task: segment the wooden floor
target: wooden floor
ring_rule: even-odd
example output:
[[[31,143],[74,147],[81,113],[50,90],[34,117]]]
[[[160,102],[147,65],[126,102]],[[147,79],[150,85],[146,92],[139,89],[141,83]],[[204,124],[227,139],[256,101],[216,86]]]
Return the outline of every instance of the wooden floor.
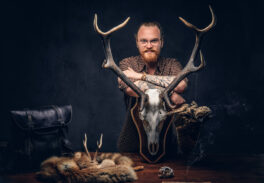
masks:
[[[202,161],[193,165],[188,171],[185,161],[177,159],[173,160],[164,160],[163,162],[156,164],[151,164],[143,163],[141,159],[138,155],[134,154],[126,154],[130,157],[135,161],[136,165],[143,165],[145,170],[137,172],[139,180],[134,183],[152,182],[155,183],[223,183],[264,183],[264,154],[260,155],[213,155],[209,156]],[[26,173],[28,174],[2,175],[0,179],[0,183],[39,183],[34,178],[34,173]],[[165,179],[158,179],[158,169],[163,166],[168,166],[173,168],[175,176],[173,178]]]

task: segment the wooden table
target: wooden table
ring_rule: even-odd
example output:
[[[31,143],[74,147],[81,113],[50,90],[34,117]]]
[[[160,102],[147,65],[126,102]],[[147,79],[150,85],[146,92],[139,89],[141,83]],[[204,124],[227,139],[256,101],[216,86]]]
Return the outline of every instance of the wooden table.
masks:
[[[187,169],[186,162],[180,159],[176,159],[164,160],[163,162],[156,164],[150,164],[142,162],[142,159],[136,154],[125,154],[133,159],[136,165],[143,165],[145,170],[137,172],[137,174],[139,179],[135,183],[151,182],[156,183],[211,183],[264,183],[264,154],[256,155],[211,155],[206,158],[202,161],[193,165],[188,171]],[[28,174],[2,175],[0,179],[0,183],[17,183],[15,182],[24,183],[39,183],[34,178],[34,173],[26,173]],[[158,179],[158,169],[163,166],[168,166],[173,168],[175,176],[173,178],[165,179]]]

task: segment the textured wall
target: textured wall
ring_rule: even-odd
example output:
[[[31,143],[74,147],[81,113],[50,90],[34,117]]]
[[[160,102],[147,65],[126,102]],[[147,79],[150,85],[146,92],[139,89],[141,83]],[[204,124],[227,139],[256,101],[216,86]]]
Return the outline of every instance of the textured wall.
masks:
[[[100,133],[104,133],[103,151],[116,151],[116,141],[123,122],[125,118],[125,112],[122,93],[118,90],[116,78],[112,72],[100,68],[104,57],[101,41],[94,31],[92,24],[94,13],[98,14],[100,28],[106,30],[119,23],[130,15],[131,19],[127,26],[112,36],[112,49],[116,64],[123,58],[137,54],[133,35],[136,31],[138,24],[144,21],[159,21],[164,28],[165,36],[165,44],[162,55],[169,57],[177,57],[184,66],[194,43],[194,35],[177,19],[178,15],[183,17],[200,27],[207,25],[211,20],[208,4],[211,4],[217,16],[217,27],[205,37],[202,48],[208,66],[202,71],[190,77],[190,85],[185,95],[189,102],[194,99],[201,105],[210,105],[215,111],[216,117],[212,119],[206,130],[210,136],[209,141],[214,143],[209,150],[216,152],[264,152],[264,147],[259,145],[264,136],[262,132],[264,127],[263,119],[261,115],[261,107],[264,75],[262,71],[264,65],[262,12],[264,3],[249,1],[217,1],[195,0],[161,1],[157,3],[150,1],[131,1],[99,2],[84,0],[76,1],[15,1],[1,3],[1,70],[0,74],[1,82],[1,101],[0,105],[1,119],[0,140],[15,139],[16,135],[12,133],[10,117],[8,111],[15,109],[28,108],[53,104],[61,105],[66,104],[73,104],[73,120],[70,126],[70,137],[76,150],[81,148],[81,141],[85,132],[88,134],[88,147],[93,151]]]

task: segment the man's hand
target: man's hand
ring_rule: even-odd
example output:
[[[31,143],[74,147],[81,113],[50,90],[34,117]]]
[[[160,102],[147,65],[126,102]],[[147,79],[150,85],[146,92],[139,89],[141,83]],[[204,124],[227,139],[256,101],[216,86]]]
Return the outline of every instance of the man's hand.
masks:
[[[127,77],[131,79],[140,80],[142,78],[142,74],[140,73],[135,72],[132,68],[128,67],[128,70],[123,71],[123,72]]]
[[[185,103],[185,99],[181,96],[175,92],[174,91],[170,98],[172,102],[176,105],[176,108],[180,106],[181,104]]]

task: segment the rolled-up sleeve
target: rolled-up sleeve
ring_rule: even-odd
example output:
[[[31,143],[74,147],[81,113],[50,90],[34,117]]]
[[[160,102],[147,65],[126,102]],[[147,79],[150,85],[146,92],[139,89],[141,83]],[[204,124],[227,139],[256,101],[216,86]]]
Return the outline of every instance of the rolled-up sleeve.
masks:
[[[129,62],[131,61],[127,58],[126,58],[122,60],[121,60],[119,64],[119,68],[123,71],[127,70],[128,68],[129,66],[130,68]],[[118,82],[118,85],[119,89],[123,91],[127,88],[129,87],[121,80],[122,81]]]

